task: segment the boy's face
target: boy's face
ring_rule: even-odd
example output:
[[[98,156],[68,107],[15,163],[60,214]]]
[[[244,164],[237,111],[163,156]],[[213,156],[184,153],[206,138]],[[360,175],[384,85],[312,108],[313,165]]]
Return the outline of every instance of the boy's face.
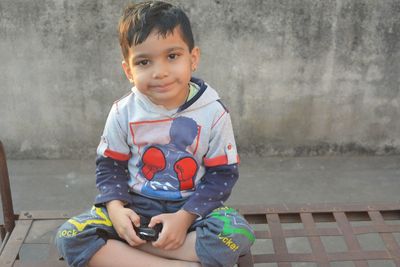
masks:
[[[196,69],[200,55],[199,49],[197,46],[190,52],[188,46],[181,37],[180,28],[176,27],[173,32],[165,37],[159,35],[157,30],[153,30],[145,41],[140,44],[132,46],[129,51],[129,58],[121,63],[128,79],[136,86],[139,91],[147,96],[153,103],[163,106],[168,109],[173,109],[178,107],[185,102],[189,92],[188,87],[192,72]]]

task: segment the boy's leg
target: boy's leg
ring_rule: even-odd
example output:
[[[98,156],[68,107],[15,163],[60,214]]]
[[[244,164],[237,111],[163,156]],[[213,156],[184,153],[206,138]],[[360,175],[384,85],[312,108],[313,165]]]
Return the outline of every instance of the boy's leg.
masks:
[[[142,251],[155,255],[160,256],[164,258],[180,260],[194,262],[199,262],[196,252],[195,248],[196,238],[196,231],[189,232],[183,245],[177,249],[173,250],[165,250],[153,247],[151,243],[147,243],[137,247]]]
[[[56,244],[60,254],[71,267],[82,267],[89,266],[93,267],[112,266],[128,266],[132,267],[137,266],[186,266],[201,267],[198,263],[189,261],[171,260],[159,257],[129,246],[119,238],[110,221],[106,208],[99,208],[93,207],[92,209],[67,221],[60,227],[56,236]]]
[[[196,222],[192,225],[191,230],[196,230],[188,234],[184,244],[176,250],[168,251],[155,248],[148,243],[139,247],[140,250],[166,258],[176,259],[188,261],[201,262],[203,267],[215,267],[219,266],[228,267],[232,267],[237,263],[239,256],[246,254],[249,250],[255,239],[253,231],[245,219],[232,208],[223,207],[215,210],[204,219]]]
[[[76,267],[84,267],[92,256],[103,246],[105,245],[107,239],[120,239],[113,227],[108,215],[106,208],[93,207],[90,210],[70,219],[60,227],[56,235],[55,242],[60,255],[65,259],[69,266]]]
[[[200,263],[186,261],[176,260],[171,260],[161,257],[156,256],[132,247],[125,243],[115,240],[108,240],[106,245],[105,245],[91,258],[89,262],[88,267],[109,267],[113,266],[124,267],[153,267],[163,266],[174,267],[201,267]]]
[[[226,207],[222,207],[213,211],[202,220],[196,222],[192,227],[196,229],[196,253],[203,267],[232,267],[237,263],[239,256],[246,254],[255,240],[254,233],[247,221],[234,209]]]

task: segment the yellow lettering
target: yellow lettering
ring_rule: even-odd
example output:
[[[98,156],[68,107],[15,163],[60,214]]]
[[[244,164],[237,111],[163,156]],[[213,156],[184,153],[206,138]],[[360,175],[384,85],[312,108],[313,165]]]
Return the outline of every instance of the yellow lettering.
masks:
[[[73,229],[71,230],[64,230],[61,232],[59,232],[59,237],[73,237],[77,235],[79,233],[75,230]]]
[[[224,206],[226,207],[221,207],[214,210],[215,212],[218,211],[227,210],[230,208],[228,207]]]
[[[229,248],[233,251],[236,251],[239,247],[231,238],[225,237],[220,234],[218,234],[218,237],[222,242],[223,243]]]

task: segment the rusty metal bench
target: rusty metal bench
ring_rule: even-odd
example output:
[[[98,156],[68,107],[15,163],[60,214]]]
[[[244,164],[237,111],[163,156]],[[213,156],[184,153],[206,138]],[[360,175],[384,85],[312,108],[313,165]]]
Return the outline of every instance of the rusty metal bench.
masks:
[[[357,204],[316,204],[294,205],[241,205],[235,206],[247,219],[255,229],[256,235],[256,241],[250,253],[240,258],[237,267],[252,266],[276,266],[283,267],[292,266],[297,263],[303,263],[303,266],[350,266],[362,267],[367,266],[384,266],[382,263],[400,267],[400,202],[393,203]],[[4,225],[0,226],[2,241],[0,249],[0,267],[17,266],[67,266],[65,262],[59,259],[53,244],[56,229],[67,219],[76,214],[76,211],[67,212],[53,211],[23,211],[18,214],[14,214],[7,168],[3,146],[0,141],[0,181],[4,220]],[[382,243],[378,247],[368,239],[372,235]]]

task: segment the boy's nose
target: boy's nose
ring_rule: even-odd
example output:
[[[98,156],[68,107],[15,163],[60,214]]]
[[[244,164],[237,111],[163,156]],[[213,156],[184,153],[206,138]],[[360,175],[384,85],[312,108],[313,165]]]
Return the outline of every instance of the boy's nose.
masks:
[[[153,78],[158,79],[163,78],[168,76],[168,71],[167,67],[163,64],[157,64],[159,65],[155,66],[153,74]]]

